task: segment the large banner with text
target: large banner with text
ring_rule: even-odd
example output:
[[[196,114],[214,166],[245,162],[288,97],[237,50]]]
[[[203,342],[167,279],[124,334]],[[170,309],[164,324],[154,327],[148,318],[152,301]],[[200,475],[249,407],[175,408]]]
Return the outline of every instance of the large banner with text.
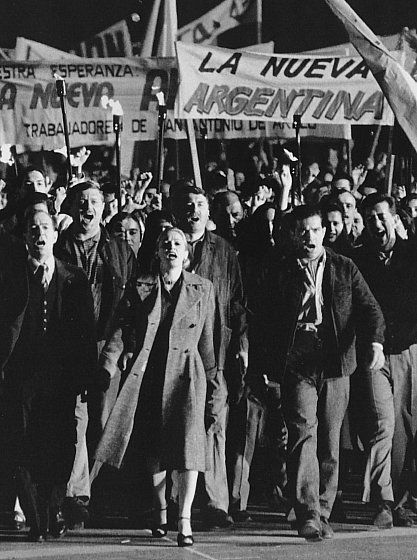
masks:
[[[119,101],[124,112],[122,138],[140,141],[157,139],[158,102],[154,94],[156,87],[164,92],[168,110],[165,138],[185,139],[186,135],[184,122],[173,115],[178,86],[178,71],[176,58],[144,58],[79,59],[61,60],[56,62],[34,61],[17,62],[7,61],[0,62],[0,144],[19,144],[32,149],[54,149],[64,146],[64,134],[60,101],[56,87],[56,76],[63,78],[66,84],[66,108],[71,146],[110,144],[115,140],[113,129],[111,109],[103,107],[103,97]],[[295,137],[291,125],[284,121],[271,123],[259,121],[254,116],[253,120],[230,118],[223,114],[217,119],[207,119],[204,114],[201,121],[194,121],[198,137],[234,139],[269,136],[283,138]],[[348,138],[350,133],[350,127],[337,127],[303,123],[302,136]]]
[[[253,53],[246,50],[234,50],[176,42],[180,78],[179,93],[177,99],[176,116],[180,118],[214,118],[267,121],[285,123],[292,123],[295,115],[299,115],[303,123],[320,124],[385,124],[393,124],[393,116],[380,88],[361,57],[324,56],[320,57],[294,54],[267,54]]]

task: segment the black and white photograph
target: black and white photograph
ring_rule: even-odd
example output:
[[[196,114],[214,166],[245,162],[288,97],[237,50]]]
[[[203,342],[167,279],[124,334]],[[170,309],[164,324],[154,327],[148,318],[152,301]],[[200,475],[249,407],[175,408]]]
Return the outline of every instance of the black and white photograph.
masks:
[[[173,560],[196,557],[208,560],[334,560],[345,556],[361,560],[415,560],[417,545],[417,2],[411,0],[43,0],[0,0],[0,559]]]

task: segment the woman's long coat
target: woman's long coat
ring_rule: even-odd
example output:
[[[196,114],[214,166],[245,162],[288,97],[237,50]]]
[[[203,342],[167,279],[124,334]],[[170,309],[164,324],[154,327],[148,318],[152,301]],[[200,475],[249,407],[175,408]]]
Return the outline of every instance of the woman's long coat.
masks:
[[[195,274],[183,272],[183,280],[169,335],[169,344],[162,398],[161,436],[163,455],[160,459],[162,465],[169,468],[205,471],[206,467],[205,443],[206,439],[204,420],[207,380],[214,378],[216,367],[213,340],[213,327],[215,311],[213,287],[211,282]],[[113,376],[122,352],[134,351],[133,364],[108,420],[96,453],[96,461],[120,467],[132,433],[141,385],[158,328],[161,314],[161,286],[159,277],[147,276],[137,279],[136,289],[127,294],[120,307],[115,330],[105,347],[101,356],[101,365]]]

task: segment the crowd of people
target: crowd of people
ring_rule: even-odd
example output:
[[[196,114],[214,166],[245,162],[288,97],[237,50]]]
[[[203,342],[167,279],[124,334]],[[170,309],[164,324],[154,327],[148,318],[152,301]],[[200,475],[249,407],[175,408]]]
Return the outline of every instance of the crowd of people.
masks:
[[[29,526],[28,539],[38,542],[65,534],[70,528],[90,520],[96,482],[117,467],[133,490],[148,485],[151,497],[152,537],[163,538],[175,520],[179,547],[193,546],[192,507],[200,480],[199,506],[206,529],[223,529],[251,518],[248,508],[251,464],[260,444],[267,448],[264,472],[270,497],[290,516],[300,536],[313,541],[333,538],[332,520],[343,520],[343,490],[349,456],[362,456],[363,502],[373,503],[375,527],[413,526],[412,512],[417,513],[416,421],[417,391],[417,270],[415,226],[417,195],[411,186],[396,185],[390,196],[386,192],[386,155],[382,153],[348,173],[344,159],[330,156],[325,166],[315,158],[303,162],[300,178],[295,177],[296,157],[279,145],[274,157],[253,155],[252,172],[230,169],[223,158],[206,166],[202,189],[191,179],[164,180],[159,186],[148,170],[135,169],[118,194],[113,177],[80,169],[89,156],[85,150],[78,155],[79,169],[68,186],[54,166],[28,166],[0,182],[0,372],[1,505],[15,527]],[[137,510],[146,509],[146,492],[132,491]]]

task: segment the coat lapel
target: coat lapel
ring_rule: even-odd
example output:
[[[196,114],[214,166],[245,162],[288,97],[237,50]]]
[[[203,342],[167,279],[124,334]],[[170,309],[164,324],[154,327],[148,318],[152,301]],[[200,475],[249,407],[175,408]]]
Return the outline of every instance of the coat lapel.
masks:
[[[335,272],[334,265],[332,261],[331,257],[327,251],[326,253],[326,262],[323,277],[323,282],[322,287],[323,297],[325,304],[330,304],[330,310],[333,305],[333,299],[335,276]]]
[[[161,289],[159,276],[149,275],[138,279],[136,285],[136,291],[144,307],[144,312],[148,314],[148,321],[149,325],[159,324],[161,312]]]
[[[197,276],[184,271],[183,274],[183,280],[177,304],[175,310],[172,323],[174,324],[187,314],[190,309],[201,299],[203,292],[201,289],[202,284],[201,279]]]
[[[59,260],[55,258],[55,270],[57,286],[57,309],[58,317],[61,317],[62,313],[62,299],[64,284],[69,281],[72,275],[64,266]]]

